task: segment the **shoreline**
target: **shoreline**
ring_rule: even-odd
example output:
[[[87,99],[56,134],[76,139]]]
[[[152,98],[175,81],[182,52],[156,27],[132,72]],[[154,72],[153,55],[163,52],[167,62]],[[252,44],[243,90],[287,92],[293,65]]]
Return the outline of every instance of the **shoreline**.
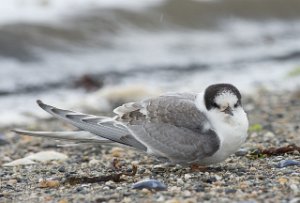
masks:
[[[178,166],[167,168],[163,167],[159,162],[149,156],[134,151],[112,146],[84,145],[57,147],[57,142],[47,139],[19,136],[9,132],[9,128],[1,130],[9,144],[0,146],[1,183],[0,202],[14,202],[80,202],[84,201],[93,202],[139,202],[143,201],[158,202],[197,202],[201,201],[222,202],[295,202],[300,201],[300,166],[290,166],[278,169],[276,165],[281,161],[290,159],[300,161],[299,152],[269,156],[261,156],[261,154],[252,154],[253,150],[283,147],[292,144],[300,146],[300,115],[300,91],[277,92],[258,91],[256,95],[244,99],[244,107],[247,112],[250,123],[249,137],[237,155],[233,155],[223,163],[211,166],[204,172],[195,172],[190,169]],[[122,176],[123,181],[119,182],[107,181],[106,182],[69,185],[61,183],[69,177],[93,177],[106,175],[114,173],[114,169],[111,165],[114,159],[118,159],[122,168],[130,170],[132,163],[137,164],[137,174],[132,177]],[[49,150],[59,152],[70,157],[63,161],[54,161],[25,166],[3,167],[3,164],[21,158],[30,153],[35,153]],[[22,128],[33,130],[71,130],[71,127],[55,119],[48,119],[30,123]],[[147,178],[152,178],[164,182],[168,187],[167,191],[153,192],[146,190],[135,190],[131,188],[132,184]],[[61,184],[56,187],[41,187],[40,180],[56,180]]]

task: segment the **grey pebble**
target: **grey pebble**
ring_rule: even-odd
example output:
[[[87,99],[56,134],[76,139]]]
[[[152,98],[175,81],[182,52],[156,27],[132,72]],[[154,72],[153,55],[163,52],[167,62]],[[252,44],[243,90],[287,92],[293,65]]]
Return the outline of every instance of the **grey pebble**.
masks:
[[[0,136],[0,146],[6,145],[10,143],[3,138],[1,137],[3,137],[1,133]]]
[[[293,166],[297,165],[295,166],[300,166],[300,161],[292,160],[283,160],[279,162],[276,166],[276,167],[281,168],[289,166]]]
[[[235,189],[225,189],[225,193],[227,194],[236,193],[237,190]]]
[[[132,189],[145,189],[143,188],[154,190],[160,191],[168,189],[167,188],[167,186],[163,183],[157,180],[153,179],[146,179],[148,180],[143,180],[136,183],[132,185]]]
[[[62,166],[58,168],[58,171],[63,173],[67,171],[66,170],[64,166]]]
[[[157,165],[153,166],[151,171],[154,173],[164,173],[166,170],[164,166],[162,165]]]
[[[244,156],[248,154],[248,150],[243,148],[239,149],[235,154],[237,156]]]

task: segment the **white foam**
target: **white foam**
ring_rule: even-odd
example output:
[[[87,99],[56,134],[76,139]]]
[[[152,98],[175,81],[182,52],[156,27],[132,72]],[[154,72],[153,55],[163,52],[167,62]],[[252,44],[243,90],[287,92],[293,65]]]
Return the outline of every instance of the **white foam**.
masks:
[[[112,8],[135,9],[140,9],[144,7],[153,5],[162,2],[162,0],[145,0],[141,1],[133,0],[7,0],[1,1],[0,12],[0,24],[4,24],[16,22],[50,22],[58,20],[63,16],[77,13],[83,10],[96,7],[103,8]]]

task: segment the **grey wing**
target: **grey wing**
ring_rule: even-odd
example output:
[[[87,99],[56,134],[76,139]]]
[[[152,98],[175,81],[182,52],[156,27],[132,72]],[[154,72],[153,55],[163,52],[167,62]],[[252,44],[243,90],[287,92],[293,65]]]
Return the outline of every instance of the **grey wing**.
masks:
[[[191,161],[192,162],[196,159],[207,157],[215,153],[219,149],[220,140],[214,131],[205,127],[209,125],[206,117],[195,105],[196,95],[184,93],[186,94],[170,94],[146,100],[139,103],[128,103],[116,109],[115,111],[119,116],[119,120],[127,124],[135,138],[148,147],[148,148],[153,154],[166,157],[176,163]]]
[[[193,131],[186,128],[182,128],[178,127],[168,124],[158,124],[146,123],[141,126],[131,126],[131,129],[136,136],[139,141],[145,144],[148,148],[148,152],[160,157],[164,157],[170,160],[171,162],[180,164],[187,163],[192,163],[203,158],[208,157],[212,155],[218,150],[220,142],[214,131],[211,130],[206,132],[205,134],[201,134]]]
[[[65,121],[81,129],[115,142],[136,148],[145,151],[147,148],[133,137],[126,127],[120,123],[111,118],[98,116],[88,115],[67,110],[60,109],[46,104],[40,101],[37,101],[40,107],[55,117]]]

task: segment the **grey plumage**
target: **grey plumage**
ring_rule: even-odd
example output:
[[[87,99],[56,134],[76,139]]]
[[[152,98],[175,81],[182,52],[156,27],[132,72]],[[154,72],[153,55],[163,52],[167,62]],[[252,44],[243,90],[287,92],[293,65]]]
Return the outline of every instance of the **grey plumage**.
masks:
[[[218,150],[220,141],[215,132],[211,129],[207,130],[203,127],[208,121],[205,115],[196,108],[195,103],[196,95],[184,93],[186,94],[174,94],[164,95],[157,98],[148,99],[141,102],[133,103],[128,107],[128,111],[126,111],[126,105],[122,105],[122,109],[117,120],[126,123],[135,138],[147,146],[149,151],[157,156],[166,157],[172,162],[179,163],[193,162],[199,159],[210,156]],[[120,112],[119,108],[114,112]]]
[[[93,142],[101,144],[108,143],[113,143],[113,141],[101,137],[91,133],[87,131],[65,131],[61,132],[41,131],[30,131],[18,129],[13,130],[13,131],[20,134],[24,134],[37,137],[48,137],[61,140],[68,140],[83,143],[89,143]]]
[[[80,129],[85,130],[94,134],[113,141],[122,144],[136,148],[142,150],[146,150],[146,147],[132,137],[128,130],[123,126],[117,123],[112,119],[108,117],[95,116],[91,115],[87,115],[80,113],[75,112],[61,109],[45,104],[41,101],[37,101],[40,107],[55,117],[65,121],[72,124]]]
[[[144,100],[140,102],[135,102],[124,104],[113,111],[118,115],[113,118],[97,116],[87,115],[57,108],[38,101],[40,107],[55,117],[72,124],[82,130],[90,132],[85,135],[77,132],[77,136],[69,137],[72,140],[77,137],[85,141],[98,141],[102,139],[102,143],[108,140],[129,146],[140,150],[149,152],[156,156],[166,158],[174,163],[192,163],[198,160],[212,155],[219,149],[220,141],[215,132],[211,129],[206,129],[205,126],[208,121],[206,117],[195,105],[196,94],[168,94],[158,97]],[[24,131],[19,130],[15,132],[35,136],[43,136],[55,138],[61,137],[63,139],[68,139],[69,133],[58,133],[52,136],[48,131],[47,133]],[[100,136],[99,139],[93,136]]]

